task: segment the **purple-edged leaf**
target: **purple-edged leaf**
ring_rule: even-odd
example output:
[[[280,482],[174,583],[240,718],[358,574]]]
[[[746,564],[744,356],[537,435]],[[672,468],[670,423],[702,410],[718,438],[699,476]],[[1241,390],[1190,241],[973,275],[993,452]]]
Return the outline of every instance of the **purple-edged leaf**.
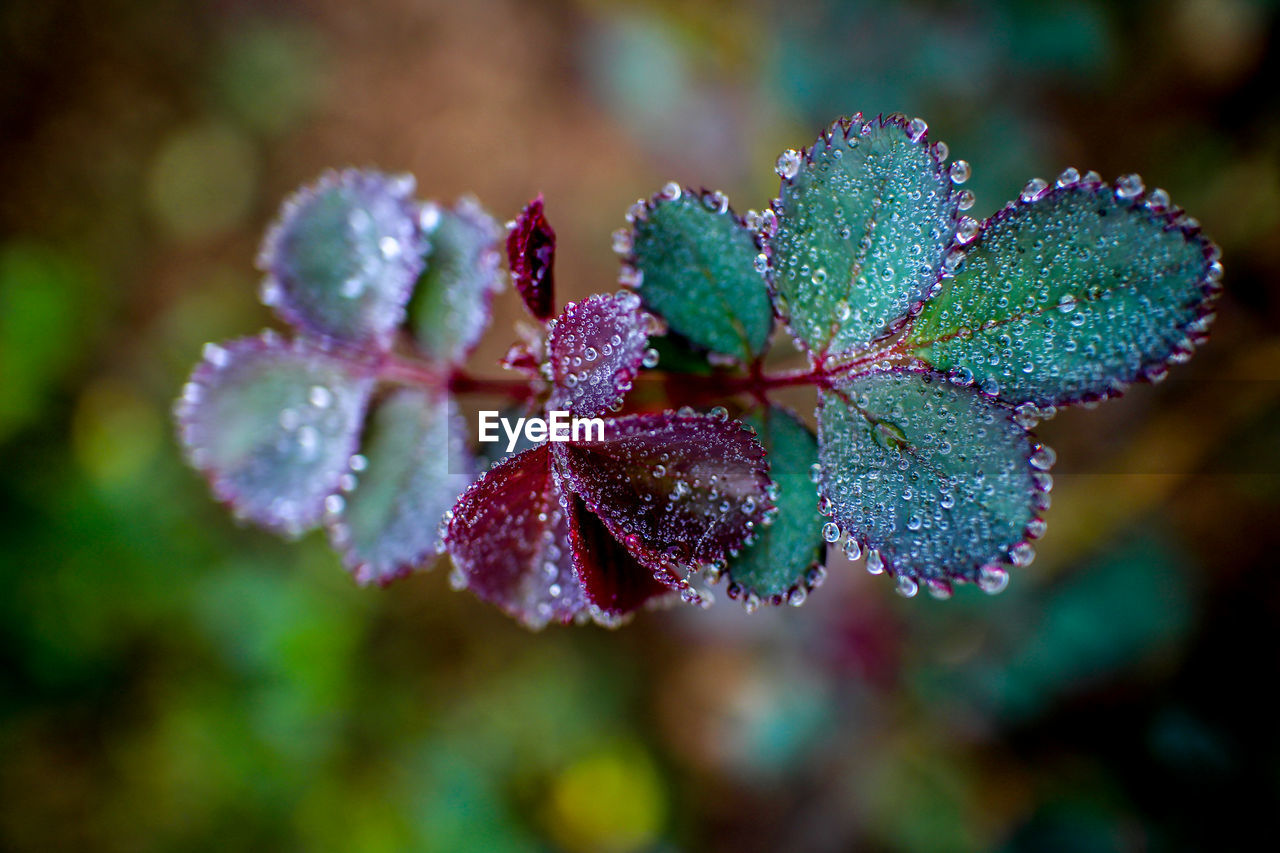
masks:
[[[285,320],[305,331],[348,344],[386,346],[404,317],[405,307],[422,267],[423,246],[413,194],[415,181],[409,176],[390,176],[371,171],[349,170],[326,174],[316,183],[299,191],[285,203],[280,220],[269,230],[259,256],[259,266],[268,274],[261,291],[263,302],[273,307]]]
[[[889,332],[934,286],[956,227],[957,194],[935,146],[928,144],[923,121],[889,117],[863,121],[860,115],[834,123],[807,152],[786,151],[778,159],[777,170],[783,179],[780,196],[774,203],[776,229],[766,221],[766,244],[776,309],[788,322],[794,337],[813,354],[840,356],[866,348],[869,342]]]
[[[569,534],[575,568],[586,601],[592,608],[597,620],[605,624],[615,624],[617,618],[633,612],[652,600],[672,594],[673,587],[655,577],[653,572],[643,566],[619,543],[595,514],[588,510],[582,499],[575,495],[571,499],[569,518]]]
[[[1131,175],[1110,188],[1092,175],[1082,179],[1070,169],[1051,190],[1042,182],[1031,182],[1020,200],[989,218],[954,274],[912,323],[907,337],[922,358],[960,382],[974,382],[985,392],[1015,404],[1054,405],[1109,396],[1136,379],[1161,377],[1171,361],[1185,361],[1207,332],[1221,271],[1216,248],[1176,210],[1169,210],[1167,196],[1160,190],[1143,199],[1140,180]]]
[[[556,240],[555,233],[544,215],[542,195],[540,194],[522,210],[507,238],[507,248],[510,270],[516,287],[530,313],[540,321],[551,317],[554,311],[554,287],[553,270]]]
[[[601,518],[606,527],[639,561],[653,571],[666,573],[670,583],[675,577],[670,570],[723,559],[748,542],[770,508],[768,465],[762,445],[741,423],[705,415],[667,412],[627,416],[606,421],[605,439],[554,444],[557,461],[569,487],[583,498],[588,508]]]
[[[817,444],[813,432],[791,412],[774,405],[748,413],[742,420],[753,428],[769,455],[770,475],[777,487],[777,513],[771,524],[763,529],[757,541],[728,563],[727,575],[730,582],[738,585],[746,596],[753,593],[763,601],[800,603],[813,585],[814,570],[823,563],[826,551],[822,533],[825,521],[818,511],[816,491],[811,472],[817,460]]]
[[[548,338],[548,354],[555,386],[548,405],[551,410],[567,410],[580,417],[597,415],[621,401],[644,362],[648,338],[653,322],[651,316],[640,310],[640,299],[631,291],[612,295],[596,295],[577,303],[569,303],[562,314],[553,321]]]
[[[464,198],[451,209],[429,203],[423,206],[419,218],[424,237],[429,243],[425,266],[408,308],[410,324],[417,345],[432,361],[459,364],[465,360],[488,326],[493,296],[502,286],[499,245],[500,231],[498,224],[472,199]]]
[[[615,236],[629,252],[626,262],[641,275],[637,290],[645,306],[666,321],[670,330],[704,349],[747,363],[764,351],[775,320],[765,279],[755,265],[760,249],[758,234],[731,211],[724,193],[683,190],[673,183],[630,215],[632,228]]]
[[[920,581],[982,580],[982,568],[1006,560],[1020,565],[1031,560],[1028,531],[1043,525],[1036,516],[1051,480],[1035,466],[1049,467],[1046,452],[1037,448],[1028,432],[1016,423],[1011,410],[968,387],[959,387],[933,372],[888,371],[850,378],[820,394],[819,423],[820,489],[830,504],[834,524],[868,553],[868,568],[874,572],[885,569],[900,579],[900,589],[911,595]]]
[[[466,430],[450,397],[423,390],[402,387],[377,404],[366,428],[359,456],[354,457],[347,495],[330,500],[330,538],[359,584],[389,582],[434,561],[441,519],[474,477],[475,465],[466,443]]]
[[[287,345],[269,333],[263,337],[236,340],[224,346],[206,345],[203,361],[196,367],[176,408],[182,437],[192,464],[206,474],[217,498],[230,504],[238,516],[287,535],[294,535],[319,523],[328,497],[337,490],[356,444],[372,381],[352,374],[347,364],[302,341]]]
[[[586,605],[573,569],[565,507],[570,500],[553,475],[549,446],[545,444],[496,464],[463,494],[448,517],[444,541],[462,583],[482,599],[496,605],[528,627],[538,628],[551,621],[570,622]]]

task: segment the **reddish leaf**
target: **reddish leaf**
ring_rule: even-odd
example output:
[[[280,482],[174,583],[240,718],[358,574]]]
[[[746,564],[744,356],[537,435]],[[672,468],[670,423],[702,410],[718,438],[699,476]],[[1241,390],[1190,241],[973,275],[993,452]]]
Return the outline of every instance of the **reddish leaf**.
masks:
[[[507,247],[510,268],[515,285],[530,312],[539,320],[546,320],[552,316],[554,308],[554,288],[553,271],[556,237],[544,214],[542,197],[540,193],[521,212],[508,236]]]
[[[464,585],[482,599],[494,604],[529,627],[540,627],[551,621],[570,622],[585,606],[573,569],[568,540],[568,524],[562,502],[569,500],[553,476],[549,447],[545,444],[498,463],[464,493],[448,516],[444,541]]]
[[[606,621],[633,612],[655,597],[671,593],[672,588],[655,577],[653,572],[640,565],[586,506],[580,497],[572,495],[569,517],[569,534],[574,564],[584,597],[593,608],[599,611],[598,621]]]
[[[551,410],[566,409],[579,416],[596,416],[621,401],[642,366],[652,322],[651,317],[640,309],[640,298],[633,293],[624,292],[614,295],[595,295],[579,303],[569,303],[562,314],[553,321],[548,339],[549,356],[556,386],[548,405]]]
[[[764,449],[752,432],[738,422],[708,415],[667,413],[628,416],[607,421],[605,440],[555,444],[556,461],[568,487],[578,494],[617,539],[648,569],[671,572],[673,585],[679,584],[673,569],[723,559],[747,543],[771,506],[770,482]]]

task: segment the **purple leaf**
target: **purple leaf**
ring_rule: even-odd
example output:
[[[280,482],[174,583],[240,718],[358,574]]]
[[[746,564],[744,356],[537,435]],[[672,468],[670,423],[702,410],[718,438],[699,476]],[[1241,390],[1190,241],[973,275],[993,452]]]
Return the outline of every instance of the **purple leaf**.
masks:
[[[261,337],[241,339],[222,346],[209,344],[175,409],[191,463],[207,475],[216,498],[229,503],[238,516],[286,535],[295,535],[319,523],[327,500],[336,490],[354,452],[372,381],[352,374],[349,366],[306,341],[285,344],[270,332]]]
[[[475,464],[466,445],[466,429],[451,398],[421,389],[399,388],[377,404],[363,435],[360,455],[352,458],[352,469],[342,486],[349,494],[330,499],[329,529],[331,541],[358,582],[386,584],[434,561],[440,519],[474,477]]]
[[[631,613],[655,598],[670,594],[673,586],[655,577],[653,572],[641,565],[613,536],[597,516],[590,511],[580,497],[573,495],[570,499],[569,532],[574,564],[584,597],[596,613],[598,622],[613,624],[618,617]]]
[[[569,622],[586,606],[573,570],[565,506],[570,498],[560,487],[552,470],[549,446],[545,444],[505,460],[494,466],[462,495],[447,519],[444,541],[462,583],[482,599],[496,605],[527,626],[537,628],[551,621]]]
[[[552,316],[554,309],[554,286],[553,271],[556,237],[544,214],[542,194],[540,194],[523,209],[506,240],[510,268],[515,285],[531,314],[539,320],[546,320]]]
[[[414,180],[409,176],[390,176],[371,171],[347,170],[327,173],[316,183],[300,190],[284,204],[280,220],[268,231],[257,263],[268,274],[261,291],[262,300],[288,322],[305,331],[348,344],[386,347],[405,316],[405,307],[422,268],[424,246],[419,227],[417,205],[413,202]]]
[[[596,295],[578,303],[569,303],[562,314],[552,322],[548,338],[548,351],[555,386],[548,405],[551,410],[566,409],[579,416],[594,416],[619,403],[630,388],[646,357],[646,346],[653,322],[651,316],[640,310],[640,298],[631,292],[623,292],[615,295]]]
[[[567,484],[625,547],[650,571],[666,573],[669,585],[681,585],[674,569],[723,559],[750,541],[772,503],[768,493],[771,485],[764,449],[752,432],[738,422],[709,415],[666,413],[627,416],[606,421],[605,440],[554,444],[556,459]]]

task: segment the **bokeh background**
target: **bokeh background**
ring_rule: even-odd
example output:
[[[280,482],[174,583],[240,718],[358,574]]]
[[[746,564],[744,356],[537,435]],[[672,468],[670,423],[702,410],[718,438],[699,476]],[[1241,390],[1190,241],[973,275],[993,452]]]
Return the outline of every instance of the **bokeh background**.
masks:
[[[1280,781],[1277,711],[1280,494],[1280,28],[1276,3],[1233,0],[913,2],[381,0],[20,0],[0,4],[0,850],[1135,851],[1244,849],[1271,835]],[[1166,382],[1090,411],[1069,411],[1040,429],[1060,457],[1048,532],[1035,562],[997,599],[963,588],[951,602],[899,599],[886,582],[833,559],[830,581],[801,608],[645,614],[624,630],[552,629],[532,636],[467,594],[450,592],[441,567],[381,591],[356,589],[318,534],[291,545],[236,525],[179,458],[167,410],[203,344],[274,324],[256,300],[255,245],[283,195],[329,166],[370,165],[416,173],[424,197],[475,196],[502,221],[540,190],[560,237],[561,298],[614,289],[609,237],[629,203],[670,179],[726,190],[737,209],[763,206],[778,188],[771,164],[782,147],[806,145],[831,118],[856,111],[918,114],[973,167],[978,214],[992,213],[1028,180],[1074,165],[1112,176],[1135,170],[1191,211],[1223,247],[1228,289],[1211,344]],[[516,310],[508,292],[475,369],[492,373]]]

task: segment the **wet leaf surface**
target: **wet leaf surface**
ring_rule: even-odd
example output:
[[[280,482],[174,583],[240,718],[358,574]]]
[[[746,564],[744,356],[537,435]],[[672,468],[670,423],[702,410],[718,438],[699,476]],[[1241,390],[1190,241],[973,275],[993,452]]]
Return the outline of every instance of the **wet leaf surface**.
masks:
[[[1185,361],[1208,329],[1210,305],[1222,269],[1214,261],[1215,249],[1198,233],[1180,226],[1161,200],[1141,199],[1134,175],[1112,186],[1066,175],[1067,185],[1048,189],[1030,185],[1023,198],[1043,197],[1009,206],[990,219],[956,271],[913,322],[907,336],[921,357],[961,382],[973,382],[985,392],[1016,404],[1055,405],[1113,394],[1135,379],[1162,377],[1170,362]]]
[[[237,515],[278,532],[295,535],[319,523],[325,508],[325,499],[336,491],[356,445],[372,382],[352,373],[349,366],[304,341],[288,344],[269,334],[263,338],[245,338],[222,345],[209,344],[183,392],[177,411],[182,438],[192,464],[206,474],[216,497],[230,504]]]

